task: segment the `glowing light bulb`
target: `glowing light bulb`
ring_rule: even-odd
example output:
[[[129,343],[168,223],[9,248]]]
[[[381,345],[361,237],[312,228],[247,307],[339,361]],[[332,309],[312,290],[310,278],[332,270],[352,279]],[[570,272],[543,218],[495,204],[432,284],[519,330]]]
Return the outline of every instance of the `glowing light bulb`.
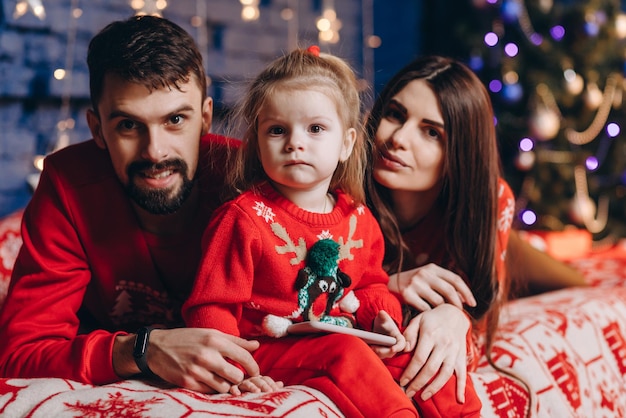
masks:
[[[608,136],[613,138],[619,135],[621,131],[621,130],[620,126],[616,123],[612,122],[607,125],[606,130]]]
[[[533,225],[537,220],[537,215],[532,210],[526,209],[528,210],[523,211],[521,215],[521,219],[524,224],[529,225]]]

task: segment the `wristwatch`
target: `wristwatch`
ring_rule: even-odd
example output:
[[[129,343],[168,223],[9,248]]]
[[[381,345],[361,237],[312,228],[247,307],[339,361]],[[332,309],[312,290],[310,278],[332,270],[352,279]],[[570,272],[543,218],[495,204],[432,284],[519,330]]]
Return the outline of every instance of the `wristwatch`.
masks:
[[[140,370],[143,376],[153,378],[158,378],[158,376],[152,372],[148,365],[147,360],[147,351],[149,343],[149,338],[151,331],[156,327],[140,327],[137,332],[133,348],[133,357],[137,366]]]

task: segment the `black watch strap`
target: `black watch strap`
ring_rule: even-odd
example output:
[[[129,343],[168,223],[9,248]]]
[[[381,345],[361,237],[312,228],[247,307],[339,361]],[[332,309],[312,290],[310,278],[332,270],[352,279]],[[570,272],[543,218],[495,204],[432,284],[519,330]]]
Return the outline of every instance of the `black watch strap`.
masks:
[[[151,331],[156,327],[142,327],[137,331],[133,349],[133,357],[137,366],[140,370],[143,376],[153,378],[158,378],[158,376],[153,373],[149,367],[147,361],[147,351],[149,344],[149,338]]]

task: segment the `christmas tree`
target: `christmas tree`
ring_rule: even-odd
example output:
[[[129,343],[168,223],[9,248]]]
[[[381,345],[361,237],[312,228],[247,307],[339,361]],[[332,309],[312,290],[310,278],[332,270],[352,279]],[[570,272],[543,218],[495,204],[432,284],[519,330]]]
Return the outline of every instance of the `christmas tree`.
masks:
[[[596,241],[626,236],[626,139],[623,132],[626,127],[623,106],[626,24],[626,16],[621,10],[620,2],[607,0],[474,0],[467,15],[455,25],[454,38],[465,45],[466,60],[490,89],[497,119],[497,129],[506,178],[518,196],[516,226],[525,229],[561,230],[570,226],[589,229]]]

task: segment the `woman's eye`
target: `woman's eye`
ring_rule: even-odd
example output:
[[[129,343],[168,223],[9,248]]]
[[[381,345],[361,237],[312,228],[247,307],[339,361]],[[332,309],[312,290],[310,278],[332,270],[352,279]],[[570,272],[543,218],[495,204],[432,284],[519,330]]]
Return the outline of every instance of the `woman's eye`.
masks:
[[[384,115],[385,117],[386,118],[390,120],[402,122],[404,120],[404,116],[402,113],[395,109],[387,109]]]
[[[442,137],[440,131],[434,128],[427,128],[426,131],[427,135],[432,138],[438,139]]]

